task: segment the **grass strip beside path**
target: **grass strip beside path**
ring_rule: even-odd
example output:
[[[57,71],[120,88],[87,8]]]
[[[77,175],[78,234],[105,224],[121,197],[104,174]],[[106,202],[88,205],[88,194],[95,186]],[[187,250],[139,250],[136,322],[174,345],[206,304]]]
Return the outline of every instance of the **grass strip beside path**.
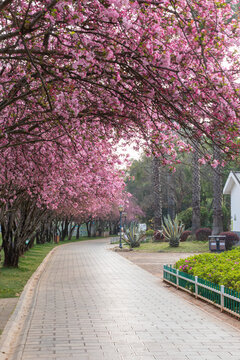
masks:
[[[48,253],[55,247],[61,245],[73,242],[86,240],[97,239],[97,237],[91,238],[85,237],[81,237],[78,241],[73,237],[71,241],[66,240],[58,244],[52,243],[48,243],[36,245],[31,249],[26,252],[20,259],[18,268],[9,268],[3,267],[4,254],[2,257],[2,260],[0,266],[0,298],[4,298],[19,297],[25,285],[31,276],[32,275]]]
[[[185,242],[180,242],[180,243],[179,247],[170,247],[168,242],[164,242],[154,243],[151,242],[147,243],[142,243],[139,248],[134,248],[134,251],[153,252],[157,252],[184,253],[200,253],[209,252],[209,245],[207,240],[207,242],[199,241],[187,241]]]

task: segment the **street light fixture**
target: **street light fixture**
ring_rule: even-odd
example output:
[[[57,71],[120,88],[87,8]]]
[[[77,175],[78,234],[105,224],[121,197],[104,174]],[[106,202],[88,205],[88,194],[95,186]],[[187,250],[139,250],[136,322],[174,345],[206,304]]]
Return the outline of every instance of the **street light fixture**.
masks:
[[[119,205],[118,210],[119,208],[120,216],[120,235],[119,244],[119,248],[122,249],[122,214],[124,210],[124,206],[123,205]]]
[[[126,232],[126,224],[127,212],[123,211],[125,212],[122,212],[123,222],[123,231]]]

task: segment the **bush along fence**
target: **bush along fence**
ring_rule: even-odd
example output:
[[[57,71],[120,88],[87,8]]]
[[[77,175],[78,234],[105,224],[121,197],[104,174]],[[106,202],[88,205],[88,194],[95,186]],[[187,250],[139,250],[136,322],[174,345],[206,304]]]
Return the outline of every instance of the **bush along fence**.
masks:
[[[240,318],[240,293],[236,291],[227,288],[223,285],[219,285],[212,283],[208,281],[192,275],[182,272],[177,269],[173,268],[172,266],[164,265],[163,274],[163,280],[168,283],[184,290],[192,294],[197,298],[200,298],[218,307],[223,311],[228,312]]]

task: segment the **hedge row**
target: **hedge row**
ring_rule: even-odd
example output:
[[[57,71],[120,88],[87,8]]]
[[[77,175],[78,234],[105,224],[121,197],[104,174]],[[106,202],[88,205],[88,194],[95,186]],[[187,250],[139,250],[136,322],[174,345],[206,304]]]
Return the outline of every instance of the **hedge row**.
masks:
[[[192,256],[186,259],[179,260],[176,264],[176,268],[182,271],[192,275],[197,276],[201,278],[212,282],[216,284],[223,285],[231,289],[238,291],[240,291],[240,248],[218,254],[214,253],[206,254],[201,254]]]

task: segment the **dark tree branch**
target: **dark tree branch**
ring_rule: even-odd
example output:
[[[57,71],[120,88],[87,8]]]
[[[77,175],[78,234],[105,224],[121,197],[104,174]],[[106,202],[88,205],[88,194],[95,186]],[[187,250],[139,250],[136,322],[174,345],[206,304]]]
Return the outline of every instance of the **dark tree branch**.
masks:
[[[6,1],[1,1],[0,6],[0,11],[1,11],[5,8],[11,3],[14,1],[12,0],[4,0]]]

